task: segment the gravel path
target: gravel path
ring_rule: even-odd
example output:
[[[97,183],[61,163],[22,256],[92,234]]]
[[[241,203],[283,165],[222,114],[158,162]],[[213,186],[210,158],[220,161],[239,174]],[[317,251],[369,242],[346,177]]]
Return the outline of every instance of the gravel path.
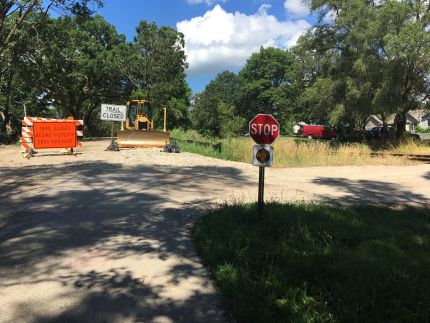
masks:
[[[57,150],[40,152],[36,157],[29,160],[20,157],[18,147],[0,146],[0,321],[9,322],[27,321],[36,322],[54,321],[65,322],[223,322],[231,320],[223,311],[222,301],[211,282],[194,249],[189,232],[191,225],[203,212],[224,202],[256,200],[258,170],[248,164],[218,160],[186,153],[176,154],[161,153],[158,149],[133,149],[116,152],[105,152],[108,141],[86,142],[84,148],[77,156],[62,156]],[[430,206],[430,164],[413,166],[314,167],[310,168],[268,169],[266,175],[266,197],[276,200],[324,200],[334,203],[374,203]]]

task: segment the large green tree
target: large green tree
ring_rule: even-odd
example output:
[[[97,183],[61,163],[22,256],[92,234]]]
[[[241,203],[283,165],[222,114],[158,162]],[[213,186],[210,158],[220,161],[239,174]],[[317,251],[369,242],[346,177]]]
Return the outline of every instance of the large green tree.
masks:
[[[10,142],[18,131],[17,119],[22,117],[23,104],[28,106],[33,112],[42,111],[47,115],[46,107],[50,106],[40,91],[28,81],[28,77],[23,65],[23,58],[28,59],[30,51],[35,50],[33,39],[28,35],[31,29],[37,36],[48,21],[49,14],[52,10],[58,13],[86,16],[91,14],[88,5],[92,3],[101,6],[101,0],[53,0],[49,1],[35,0],[5,0],[0,2],[0,136],[6,137],[6,141]]]
[[[84,118],[85,122],[89,124],[90,118],[102,102],[117,103],[124,103],[131,90],[121,69],[125,45],[125,37],[118,34],[113,26],[109,24],[100,16],[79,16],[73,17],[68,16],[57,18],[45,18],[46,22],[37,30],[29,30],[29,37],[31,38],[33,50],[29,50],[23,60],[23,71],[27,80],[39,88],[60,111],[63,116],[72,116],[76,118]]]
[[[194,96],[191,116],[194,128],[204,135],[228,137],[239,134],[243,129],[245,125],[245,119],[238,115],[237,103],[240,92],[240,88],[237,77],[233,72],[225,71],[217,75],[215,79],[210,82],[205,88],[203,92]]]
[[[20,29],[27,24],[31,24],[32,20],[27,19],[33,15],[31,14],[47,15],[52,10],[57,12],[68,13],[89,14],[90,12],[88,6],[91,2],[101,7],[102,3],[101,0],[51,0],[47,1],[39,0],[2,0],[0,4],[0,56],[9,46],[13,42],[18,38]]]
[[[154,23],[142,21],[136,29],[137,33],[132,46],[128,48],[128,60],[124,70],[135,89],[143,92],[145,97],[151,101],[154,107],[154,118],[159,127],[162,125],[162,108],[167,107],[168,115],[168,127],[171,128],[175,126],[188,126],[188,120],[187,109],[189,105],[189,99],[191,92],[186,81],[186,76],[185,71],[188,66],[184,50],[185,44],[183,34],[170,27],[163,26],[159,27]]]
[[[364,120],[370,113],[377,113],[386,116],[392,113],[397,113],[397,135],[401,135],[405,128],[405,116],[407,111],[418,107],[428,98],[430,86],[429,78],[430,72],[430,2],[421,0],[383,1],[343,0],[314,0],[310,2],[312,9],[321,13],[320,22],[300,42],[302,52],[313,53],[320,56],[321,68],[311,84],[304,93],[301,99],[314,109],[313,114],[328,116],[332,121],[351,120],[358,126],[364,126]],[[328,12],[334,15],[334,19],[330,21],[322,17]]]
[[[26,80],[26,75],[22,71],[23,66],[22,59],[28,51],[29,47],[29,39],[23,35],[27,34],[21,28],[17,33],[17,37],[5,48],[0,56],[1,57],[0,66],[1,71],[0,76],[0,137],[3,137],[0,141],[9,143],[16,139],[19,133],[19,122],[24,114],[24,106],[27,107],[27,111],[38,112],[42,111],[47,112],[48,103],[37,89]],[[11,27],[11,21],[7,20],[3,22],[3,28],[7,29]]]
[[[290,51],[270,47],[268,48],[261,48],[259,52],[252,54],[238,76],[241,89],[239,109],[240,115],[249,120],[257,113],[269,113],[275,115],[285,128],[287,125],[287,121],[291,119],[295,112],[295,99],[297,90],[295,82],[296,78],[296,64],[294,56]]]

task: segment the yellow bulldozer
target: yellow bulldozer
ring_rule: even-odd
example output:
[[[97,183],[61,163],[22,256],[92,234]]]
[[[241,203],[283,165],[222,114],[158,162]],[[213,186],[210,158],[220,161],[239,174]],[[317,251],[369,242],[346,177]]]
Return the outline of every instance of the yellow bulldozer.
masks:
[[[169,132],[166,131],[166,108],[164,108],[164,126],[163,131],[158,131],[154,130],[153,112],[151,103],[147,100],[142,100],[132,99],[127,102],[127,110],[126,121],[121,123],[121,129],[118,135],[117,143],[120,148],[149,147],[163,147],[170,144]]]

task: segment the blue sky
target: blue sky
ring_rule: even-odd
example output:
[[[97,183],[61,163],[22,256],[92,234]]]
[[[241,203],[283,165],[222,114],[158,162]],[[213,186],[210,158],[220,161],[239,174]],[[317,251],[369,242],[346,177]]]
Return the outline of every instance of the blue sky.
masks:
[[[262,46],[272,46],[282,48],[287,48],[295,44],[297,39],[314,21],[305,5],[299,0],[104,0],[104,7],[96,11],[102,15],[112,24],[116,26],[118,32],[126,35],[127,39],[131,41],[135,34],[135,29],[141,20],[153,21],[160,25],[172,26],[185,34],[187,60],[190,66],[187,72],[187,79],[194,93],[203,90],[205,85],[219,73],[225,70],[237,72],[245,63],[247,58]]]

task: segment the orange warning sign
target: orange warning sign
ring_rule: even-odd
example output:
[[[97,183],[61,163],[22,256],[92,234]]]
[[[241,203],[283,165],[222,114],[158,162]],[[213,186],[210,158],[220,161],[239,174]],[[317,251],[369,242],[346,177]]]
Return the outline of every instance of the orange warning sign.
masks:
[[[33,127],[33,135],[34,133],[33,141],[35,149],[52,148],[75,148],[77,144],[76,124],[73,122],[34,122]]]

